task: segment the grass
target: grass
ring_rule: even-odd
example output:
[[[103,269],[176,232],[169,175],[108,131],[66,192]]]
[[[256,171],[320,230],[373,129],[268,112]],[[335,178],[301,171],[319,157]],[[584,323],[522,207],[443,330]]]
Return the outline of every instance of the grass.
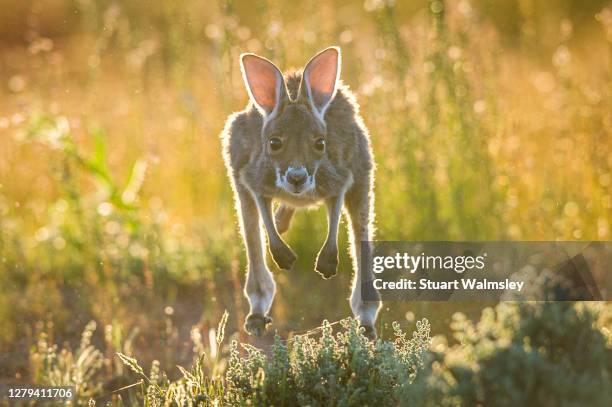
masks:
[[[357,94],[372,139],[378,169],[376,183],[377,237],[386,240],[556,240],[610,240],[612,167],[609,75],[612,10],[602,2],[468,1],[407,3],[376,1],[295,5],[274,1],[161,2],[145,7],[133,0],[121,2],[82,0],[75,2],[4,2],[0,30],[0,355],[0,380],[20,382],[36,379],[28,353],[44,331],[48,342],[78,347],[82,327],[94,319],[99,327],[91,342],[108,350],[100,384],[125,375],[113,352],[134,356],[147,366],[157,359],[160,371],[193,364],[191,335],[216,337],[218,316],[228,308],[226,337],[268,348],[272,338],[257,343],[240,331],[247,305],[241,293],[245,260],[220,151],[219,133],[228,114],[245,106],[246,95],[238,70],[238,55],[244,51],[259,52],[285,68],[302,66],[314,52],[333,43],[343,47],[343,79]],[[286,239],[300,256],[294,272],[276,272],[279,291],[274,306],[275,327],[282,338],[320,325],[322,319],[339,321],[350,314],[347,300],[351,264],[343,250],[338,278],[322,282],[313,270],[314,259],[325,235],[325,215],[318,210],[299,214]],[[482,304],[394,304],[382,310],[380,328],[384,335],[393,336],[392,320],[408,323],[426,316],[434,333],[451,333],[452,315],[459,310],[476,319]],[[346,248],[346,233],[342,231],[341,245]]]

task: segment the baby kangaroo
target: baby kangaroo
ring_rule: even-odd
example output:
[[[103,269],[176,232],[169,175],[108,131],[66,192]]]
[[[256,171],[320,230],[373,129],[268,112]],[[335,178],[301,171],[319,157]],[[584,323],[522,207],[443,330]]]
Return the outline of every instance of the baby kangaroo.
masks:
[[[330,47],[315,55],[302,71],[284,75],[271,61],[253,54],[243,54],[240,61],[243,78],[251,101],[246,109],[229,117],[223,133],[224,157],[233,188],[243,236],[247,250],[248,264],[245,292],[250,304],[250,312],[245,321],[245,331],[260,336],[271,321],[269,314],[275,292],[275,281],[266,264],[260,221],[266,229],[271,256],[281,269],[291,269],[297,256],[279,235],[287,230],[295,209],[325,203],[328,215],[328,231],[326,240],[318,255],[315,268],[325,279],[336,275],[338,262],[337,233],[343,206],[347,215],[351,231],[351,254],[355,272],[350,300],[351,308],[369,337],[376,337],[374,326],[380,306],[379,297],[362,300],[362,282],[373,280],[370,269],[361,267],[362,250],[372,250],[366,242],[373,239],[374,198],[373,191],[374,167],[368,132],[359,114],[359,107],[352,93],[340,82],[341,54],[339,47]],[[280,204],[273,215],[273,200]]]

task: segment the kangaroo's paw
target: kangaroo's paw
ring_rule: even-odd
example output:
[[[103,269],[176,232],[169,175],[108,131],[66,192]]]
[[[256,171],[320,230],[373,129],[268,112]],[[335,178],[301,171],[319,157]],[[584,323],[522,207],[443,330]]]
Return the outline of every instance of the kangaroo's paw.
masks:
[[[368,339],[372,341],[376,340],[377,338],[377,334],[376,329],[372,326],[368,326],[362,325],[361,328],[363,328],[363,335]]]
[[[247,333],[258,337],[262,336],[265,332],[268,325],[272,323],[272,318],[269,316],[265,316],[258,314],[249,314],[246,318],[244,325],[244,328]]]
[[[296,254],[292,250],[288,245],[281,241],[274,244],[270,244],[270,251],[273,258],[280,269],[290,270],[293,266],[297,258]]]
[[[317,258],[315,269],[325,279],[329,279],[337,274],[338,258],[338,253],[337,248],[333,248],[329,249],[325,246],[320,252]]]

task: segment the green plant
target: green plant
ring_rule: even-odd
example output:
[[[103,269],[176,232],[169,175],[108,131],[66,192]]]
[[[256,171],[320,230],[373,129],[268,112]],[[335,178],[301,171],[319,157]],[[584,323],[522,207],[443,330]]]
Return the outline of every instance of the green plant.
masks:
[[[96,324],[90,323],[85,329],[80,345],[73,354],[67,347],[58,352],[43,335],[31,355],[33,379],[35,384],[76,385],[78,402],[108,399],[128,405],[165,406],[176,405],[199,406],[292,406],[299,405],[322,406],[448,406],[481,405],[604,406],[611,397],[612,337],[609,327],[612,320],[612,305],[604,303],[591,305],[553,302],[521,303],[508,302],[485,310],[476,324],[458,312],[453,319],[452,330],[456,344],[449,347],[442,338],[435,338],[431,346],[429,322],[424,319],[416,323],[416,331],[409,338],[397,323],[393,323],[394,335],[392,340],[367,341],[354,319],[340,320],[340,329],[334,334],[331,324],[324,322],[321,327],[286,340],[276,337],[273,345],[266,351],[245,343],[232,342],[229,348],[222,348],[228,314],[223,315],[210,347],[206,348],[194,335],[194,363],[189,369],[178,366],[179,377],[172,381],[154,360],[147,375],[134,357],[118,352],[119,360],[139,378],[135,383],[110,392],[101,392],[100,368],[104,361],[101,352],[90,344]]]
[[[102,387],[102,383],[98,377],[104,361],[103,354],[90,343],[97,324],[92,320],[84,329],[79,346],[73,353],[67,346],[58,351],[57,345],[50,344],[45,333],[41,333],[37,345],[31,350],[30,359],[33,382],[40,385],[59,386],[75,386],[75,399],[79,402],[85,401],[99,393]]]
[[[146,374],[135,358],[119,353],[117,355],[124,365],[130,368],[136,375],[140,377],[141,393],[139,400],[146,406],[176,405],[187,406],[203,405],[210,406],[222,399],[224,390],[222,378],[223,369],[225,365],[220,355],[229,313],[225,312],[222,317],[215,332],[214,343],[210,344],[209,353],[205,351],[198,335],[192,329],[192,339],[194,343],[194,364],[189,370],[181,366],[177,366],[182,376],[177,380],[173,381],[169,380],[165,372],[160,369],[160,363],[156,360],[152,362],[149,376]]]
[[[173,405],[256,405],[293,406],[297,405],[326,406],[337,406],[396,405],[395,391],[399,385],[412,383],[423,365],[422,361],[430,341],[430,327],[427,320],[417,321],[417,329],[409,339],[398,324],[394,324],[395,338],[393,342],[380,340],[371,343],[363,334],[356,319],[341,320],[341,331],[333,335],[331,323],[326,322],[320,327],[321,335],[317,340],[311,337],[312,333],[294,337],[285,343],[277,336],[268,356],[262,350],[244,343],[239,346],[245,351],[241,356],[238,343],[233,341],[230,348],[230,356],[224,376],[214,367],[219,361],[218,356],[211,358],[203,352],[196,356],[193,366],[189,370],[179,366],[181,377],[174,381],[169,380],[155,360],[152,365],[150,375],[146,374],[135,358],[119,354],[120,360],[141,379],[141,394],[137,397],[144,406]],[[216,346],[220,347],[223,340],[227,315],[225,313],[217,330]]]
[[[429,375],[420,381],[429,396],[421,399],[418,405],[440,406],[483,405],[507,406],[524,405],[553,406],[605,406],[612,398],[612,337],[608,329],[611,307],[603,302],[594,306],[577,303],[551,302],[530,303],[502,303],[494,308],[486,308],[479,322],[473,323],[462,314],[456,314],[451,325],[454,337],[459,343],[434,353],[434,360]],[[413,387],[404,387],[401,391],[404,405],[414,405]]]
[[[372,343],[364,337],[357,322],[352,319],[342,321],[342,331],[334,335],[328,322],[323,323],[321,335],[317,340],[309,336],[296,336],[284,344],[277,336],[269,358],[259,349],[242,344],[247,356],[240,356],[237,342],[232,343],[230,360],[226,378],[225,402],[231,405],[263,405],[286,406],[306,405],[315,406],[371,406],[396,405],[394,390],[400,382],[410,385],[422,365],[422,359],[429,345],[430,325],[425,319],[417,323],[417,330],[409,340],[398,325],[394,324],[395,338],[393,342],[379,340]]]

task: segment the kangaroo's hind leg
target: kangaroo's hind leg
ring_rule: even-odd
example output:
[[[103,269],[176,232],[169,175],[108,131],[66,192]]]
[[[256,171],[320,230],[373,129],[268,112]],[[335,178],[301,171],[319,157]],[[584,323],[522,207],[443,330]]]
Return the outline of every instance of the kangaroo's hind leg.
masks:
[[[366,336],[372,339],[376,339],[376,331],[374,327],[381,304],[378,292],[374,290],[368,292],[368,298],[363,297],[362,285],[372,281],[374,277],[371,268],[362,266],[362,255],[370,259],[372,250],[370,242],[373,238],[373,224],[374,218],[372,193],[369,176],[353,185],[346,195],[346,208],[350,222],[351,256],[353,261],[354,275],[350,300],[351,309],[365,331]]]
[[[279,234],[285,233],[289,228],[295,209],[284,204],[282,204],[275,210],[275,222],[276,228]]]
[[[250,311],[243,328],[249,333],[258,336],[262,335],[268,325],[272,320],[268,314],[271,307],[275,292],[275,281],[265,262],[265,255],[260,224],[260,218],[257,206],[250,193],[247,189],[236,182],[235,190],[239,204],[239,213],[241,229],[246,248],[248,264],[246,281],[244,291],[250,305]]]

